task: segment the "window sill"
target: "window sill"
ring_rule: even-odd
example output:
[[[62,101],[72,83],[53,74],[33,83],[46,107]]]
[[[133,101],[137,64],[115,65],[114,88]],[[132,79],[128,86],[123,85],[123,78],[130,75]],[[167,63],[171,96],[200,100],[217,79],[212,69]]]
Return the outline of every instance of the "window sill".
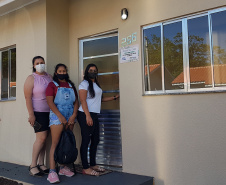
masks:
[[[0,102],[13,101],[17,100],[16,99],[16,97],[12,97],[8,99],[1,99]]]
[[[215,91],[217,90],[202,91],[198,91],[182,92],[183,91],[179,92],[168,92],[160,93],[162,92],[156,93],[152,92],[150,93],[146,92],[142,95],[145,96],[151,96],[166,95],[181,95],[196,94],[200,94],[215,93],[225,93],[226,91],[226,89],[222,90],[219,90]]]

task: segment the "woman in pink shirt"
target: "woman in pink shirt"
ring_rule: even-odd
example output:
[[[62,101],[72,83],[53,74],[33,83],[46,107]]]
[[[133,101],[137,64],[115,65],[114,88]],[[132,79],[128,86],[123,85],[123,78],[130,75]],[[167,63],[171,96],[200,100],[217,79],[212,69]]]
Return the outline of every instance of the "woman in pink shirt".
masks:
[[[40,56],[35,56],[32,61],[33,67],[33,74],[29,75],[26,80],[24,86],[24,93],[27,107],[29,115],[28,121],[33,128],[36,134],[36,139],[33,145],[32,160],[31,164],[29,167],[29,174],[33,176],[42,176],[50,172],[44,164],[45,148],[46,139],[48,135],[49,127],[49,115],[50,109],[47,103],[45,92],[48,85],[52,80],[51,76],[45,72],[45,63],[44,58]]]

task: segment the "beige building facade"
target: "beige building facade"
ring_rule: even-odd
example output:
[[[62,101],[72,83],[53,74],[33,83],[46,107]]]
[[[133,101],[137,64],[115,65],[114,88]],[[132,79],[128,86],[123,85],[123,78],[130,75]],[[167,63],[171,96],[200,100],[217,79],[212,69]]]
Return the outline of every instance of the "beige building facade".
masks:
[[[94,0],[38,0],[29,2],[21,1],[21,5],[13,7],[5,7],[14,3],[9,1],[0,6],[0,53],[9,48],[16,48],[16,97],[1,98],[0,105],[0,161],[15,163],[25,165],[30,165],[32,147],[35,137],[33,130],[27,122],[28,115],[23,94],[23,87],[25,79],[32,71],[32,58],[37,55],[43,56],[46,60],[48,73],[53,74],[54,66],[58,63],[65,63],[69,68],[70,77],[75,83],[77,88],[82,79],[81,40],[98,37],[104,35],[116,34],[118,38],[118,57],[120,101],[120,111],[122,154],[122,171],[135,174],[153,176],[157,185],[210,185],[214,184],[224,185],[226,181],[226,127],[225,120],[226,90],[223,86],[209,89],[193,90],[191,84],[186,88],[187,81],[185,79],[183,92],[179,91],[171,91],[153,92],[152,89],[145,90],[145,48],[144,31],[156,25],[163,29],[165,23],[169,24],[174,21],[181,20],[183,28],[190,29],[185,23],[189,17],[207,14],[210,18],[210,11],[223,11],[226,6],[226,2],[222,0],[211,1],[207,0],[196,1],[176,0],[162,1],[140,0]],[[121,57],[126,42],[126,48],[136,47],[139,51],[137,60],[123,63]],[[121,11],[124,7],[128,9],[128,20],[121,20]],[[79,147],[80,141],[80,131],[77,123],[74,130]],[[207,20],[212,22],[214,16]],[[183,41],[186,37],[183,31]],[[187,69],[184,63],[182,69]],[[212,36],[210,40],[216,38]],[[137,37],[132,39],[133,35]],[[182,47],[186,47],[184,43]]]

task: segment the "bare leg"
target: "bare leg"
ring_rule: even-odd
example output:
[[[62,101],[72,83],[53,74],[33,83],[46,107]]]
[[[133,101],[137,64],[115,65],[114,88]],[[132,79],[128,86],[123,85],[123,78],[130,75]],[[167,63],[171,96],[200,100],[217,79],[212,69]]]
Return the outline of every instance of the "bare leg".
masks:
[[[43,165],[44,163],[45,152],[46,146],[46,142],[43,146],[43,147],[40,152],[38,160],[38,164]]]
[[[51,145],[50,152],[49,156],[50,154],[50,169],[55,169],[54,153],[57,145],[59,141],[61,134],[63,130],[63,126],[62,124],[60,125],[51,125],[50,129],[51,129],[52,144]]]
[[[38,164],[42,166],[39,167],[43,170],[46,170],[47,168],[47,167],[43,165],[46,163],[44,163],[46,151],[46,142],[45,142],[42,149],[41,149],[38,160]],[[47,138],[49,134],[49,130],[47,133]]]
[[[38,162],[40,169],[45,170],[47,170],[47,167],[43,164],[45,164],[44,161],[45,156],[46,152],[46,142],[40,152],[38,160]]]
[[[45,143],[47,136],[47,132],[49,131],[45,131],[41,132],[37,132],[36,135],[36,139],[33,145],[32,160],[31,167],[33,167],[37,165],[37,162],[40,152],[42,149]],[[33,173],[34,174],[39,172],[40,171],[36,168],[32,168],[34,169],[31,169],[31,173]]]

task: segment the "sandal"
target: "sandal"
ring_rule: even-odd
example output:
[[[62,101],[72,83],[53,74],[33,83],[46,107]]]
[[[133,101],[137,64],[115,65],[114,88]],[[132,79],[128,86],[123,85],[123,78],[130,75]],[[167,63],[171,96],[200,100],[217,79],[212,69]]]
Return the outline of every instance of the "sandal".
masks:
[[[89,167],[92,169],[98,172],[103,172],[107,171],[103,168],[99,166],[95,166],[97,167]]]
[[[38,167],[38,165],[33,167],[29,166],[28,171],[29,169],[29,174],[32,176],[41,177],[45,174],[44,173],[40,171],[37,173],[33,174],[31,171],[31,169],[36,168],[40,169]]]
[[[37,165],[38,169],[45,174],[49,174],[49,169],[44,169],[46,170],[41,169],[41,166],[47,167],[44,165],[43,163],[43,165]]]
[[[99,172],[98,172],[94,170],[90,171],[92,172],[90,173],[85,172],[84,168],[82,171],[83,176],[84,175],[97,176],[99,176]]]

